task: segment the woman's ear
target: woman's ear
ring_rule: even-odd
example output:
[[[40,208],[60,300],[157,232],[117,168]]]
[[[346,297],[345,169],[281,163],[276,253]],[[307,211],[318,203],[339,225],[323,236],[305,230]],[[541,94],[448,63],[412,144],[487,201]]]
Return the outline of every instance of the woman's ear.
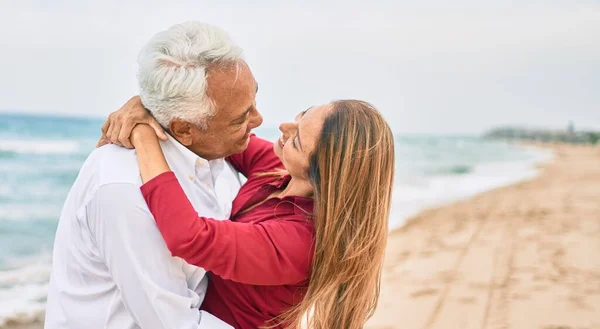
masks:
[[[180,119],[172,119],[169,124],[169,130],[172,136],[185,146],[189,146],[193,144],[192,125],[187,122]]]

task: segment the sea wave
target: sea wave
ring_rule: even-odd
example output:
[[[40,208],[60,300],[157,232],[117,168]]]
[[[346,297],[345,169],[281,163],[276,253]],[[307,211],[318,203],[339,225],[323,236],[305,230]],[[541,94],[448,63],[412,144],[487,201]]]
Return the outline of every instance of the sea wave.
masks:
[[[390,224],[391,228],[402,226],[408,218],[428,208],[435,207],[471,197],[479,193],[533,178],[539,173],[535,165],[551,160],[552,156],[549,152],[537,150],[529,150],[530,154],[528,160],[495,162],[482,164],[475,166],[467,173],[448,172],[444,174],[422,177],[412,177],[397,181],[393,194],[391,219]]]
[[[0,140],[0,155],[8,157],[17,154],[70,154],[77,153],[80,149],[80,145],[78,141],[70,140]]]
[[[36,202],[30,206],[28,204],[21,202],[14,202],[6,201],[1,203],[0,204],[0,220],[19,221],[25,221],[35,219],[45,219],[55,221],[58,217],[62,208],[62,204],[55,202]]]
[[[425,173],[433,175],[463,175],[467,174],[472,173],[475,168],[473,167],[474,166],[457,164],[457,165],[442,166],[440,167],[435,168],[429,171],[426,170]]]
[[[450,168],[449,167],[449,172],[452,174],[466,174],[471,172],[472,171],[472,167],[467,165],[457,165]]]
[[[47,260],[42,260],[17,269],[0,272],[0,329],[9,323],[16,324],[24,324],[36,322],[41,322],[43,319],[48,290],[48,285],[51,268]]]
[[[3,159],[8,159],[13,158],[17,156],[17,153],[12,151],[6,151],[0,150],[0,160]]]

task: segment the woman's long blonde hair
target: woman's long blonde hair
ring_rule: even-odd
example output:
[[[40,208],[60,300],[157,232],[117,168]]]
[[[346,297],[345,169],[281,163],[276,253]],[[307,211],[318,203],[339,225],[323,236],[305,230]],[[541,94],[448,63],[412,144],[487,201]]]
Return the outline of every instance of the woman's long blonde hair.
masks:
[[[333,109],[324,122],[322,131],[310,160],[309,177],[314,190],[314,211],[315,245],[312,270],[308,287],[303,300],[283,315],[283,322],[290,328],[303,328],[308,324],[309,329],[360,329],[375,310],[379,296],[382,264],[388,231],[388,223],[394,172],[394,139],[390,128],[382,116],[371,104],[356,100],[340,100],[332,103]]]

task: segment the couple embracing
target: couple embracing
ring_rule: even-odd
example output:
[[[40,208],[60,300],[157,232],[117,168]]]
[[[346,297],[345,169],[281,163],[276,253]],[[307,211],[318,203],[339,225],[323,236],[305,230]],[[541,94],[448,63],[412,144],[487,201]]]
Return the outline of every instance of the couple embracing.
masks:
[[[394,170],[394,143],[391,129],[375,107],[359,100],[340,100],[302,110],[292,121],[280,124],[281,137],[272,143],[251,133],[262,121],[255,99],[259,87],[239,48],[222,29],[193,21],[175,26],[154,36],[140,53],[138,75],[140,94],[112,114],[103,127],[103,138],[86,161],[65,202],[56,235],[45,329],[118,329],[267,328],[360,329],[375,309],[380,289],[380,277],[386,241]]]

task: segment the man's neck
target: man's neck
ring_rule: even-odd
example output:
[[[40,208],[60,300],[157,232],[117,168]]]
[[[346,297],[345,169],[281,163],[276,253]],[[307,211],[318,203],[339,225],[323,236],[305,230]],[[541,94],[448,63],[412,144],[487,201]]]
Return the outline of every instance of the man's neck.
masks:
[[[213,154],[202,152],[202,150],[193,150],[189,147],[185,145],[177,138],[172,135],[167,131],[167,134],[171,137],[179,144],[191,152],[195,154],[199,157],[205,160],[210,161],[219,159],[223,159],[225,157],[220,156],[216,156]]]

